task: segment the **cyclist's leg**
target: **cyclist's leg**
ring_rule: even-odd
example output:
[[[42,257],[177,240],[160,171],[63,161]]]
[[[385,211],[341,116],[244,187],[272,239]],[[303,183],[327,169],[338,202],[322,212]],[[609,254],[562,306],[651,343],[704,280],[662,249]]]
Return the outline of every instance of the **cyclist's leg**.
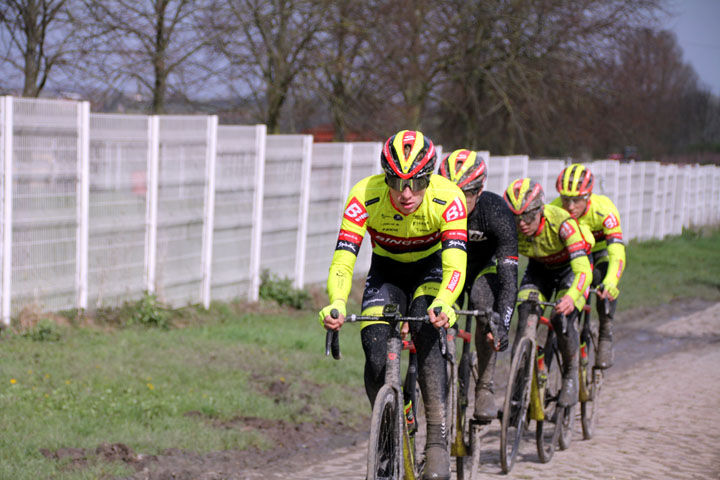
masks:
[[[436,328],[430,324],[417,325],[413,323],[411,330],[418,354],[418,380],[421,390],[425,407],[427,429],[426,450],[426,462],[423,474],[423,479],[450,479],[450,462],[446,436],[446,418],[447,376],[446,360],[441,353],[440,344],[440,334]],[[424,315],[437,293],[440,285],[439,278],[434,281],[423,284],[417,289],[409,310],[409,315],[414,316]]]
[[[384,383],[385,379],[385,369],[388,337],[390,332],[390,326],[385,322],[364,322],[361,331],[361,339],[365,357],[364,378],[366,392],[372,409],[377,393]],[[362,304],[362,314],[367,315],[382,315],[383,306],[390,303],[398,304],[403,311],[407,303],[407,296],[400,287],[390,282],[386,275],[371,266],[366,282]]]
[[[513,356],[519,342],[525,333],[527,316],[531,313],[542,314],[542,309],[532,313],[532,306],[524,301],[529,298],[530,294],[534,292],[538,292],[540,301],[548,301],[551,297],[555,287],[549,270],[540,263],[534,260],[530,259],[519,288],[517,299],[520,303],[516,309],[518,319],[516,333],[512,348]]]
[[[598,314],[599,324],[599,343],[596,361],[596,365],[601,368],[610,368],[614,362],[614,358],[612,345],[613,339],[613,323],[614,315],[617,303],[617,299],[609,302],[609,312],[605,312],[604,300],[596,299],[596,310]],[[600,285],[605,277],[609,264],[606,250],[594,253],[595,263],[593,274],[593,287]]]
[[[585,297],[581,296],[575,303],[575,308],[571,314],[567,316],[564,322],[561,315],[553,314],[551,320],[557,339],[558,345],[563,361],[563,382],[562,391],[558,403],[562,406],[571,406],[577,403],[578,398],[579,334],[577,326],[579,313],[585,304]],[[561,298],[572,284],[574,278],[574,274],[569,266],[554,272],[558,287],[557,298]]]
[[[487,329],[481,329],[477,327],[475,333],[475,339],[478,367],[478,380],[475,387],[475,395],[474,418],[483,421],[490,421],[497,418],[497,409],[494,399],[494,380],[495,364],[497,355],[494,349],[487,341]],[[495,301],[498,285],[495,266],[493,265],[481,271],[473,283],[470,295],[470,309],[478,309],[490,307],[495,310]]]

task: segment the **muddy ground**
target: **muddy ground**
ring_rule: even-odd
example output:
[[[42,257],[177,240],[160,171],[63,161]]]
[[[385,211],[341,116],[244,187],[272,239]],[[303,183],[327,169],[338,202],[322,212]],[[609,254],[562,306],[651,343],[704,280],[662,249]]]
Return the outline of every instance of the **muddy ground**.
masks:
[[[684,300],[654,308],[635,309],[618,314],[616,333],[616,365],[608,373],[603,389],[601,420],[595,438],[582,442],[578,423],[570,450],[557,453],[550,464],[540,464],[534,451],[534,427],[523,447],[517,464],[509,476],[517,478],[544,478],[551,471],[556,478],[720,478],[720,325],[720,305],[697,300]],[[207,419],[216,428],[258,429],[275,442],[276,448],[269,451],[225,451],[202,454],[172,448],[159,455],[146,455],[121,444],[101,444],[93,451],[69,448],[42,452],[46,457],[70,462],[75,468],[82,468],[89,458],[124,462],[132,466],[136,473],[125,478],[134,480],[304,479],[364,479],[367,431],[348,430],[337,412],[330,412],[329,419],[319,424],[294,424],[240,417],[221,423]],[[488,450],[482,458],[484,476],[500,477],[496,429],[488,434]],[[186,415],[201,415],[197,411]]]

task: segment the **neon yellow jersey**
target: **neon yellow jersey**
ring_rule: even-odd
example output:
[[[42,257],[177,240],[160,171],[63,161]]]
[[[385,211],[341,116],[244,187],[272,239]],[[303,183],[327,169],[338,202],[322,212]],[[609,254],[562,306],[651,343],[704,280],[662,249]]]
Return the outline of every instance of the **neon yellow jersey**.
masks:
[[[588,234],[584,235],[578,223],[563,209],[547,203],[544,207],[538,231],[531,237],[526,236],[518,231],[518,252],[551,268],[557,268],[564,267],[569,263],[574,274],[574,281],[567,293],[576,302],[585,292],[592,280],[592,272],[588,258],[589,246],[585,238]]]
[[[340,300],[346,301],[350,291],[354,266],[365,232],[369,232],[372,243],[373,253],[405,264],[426,258],[441,249],[443,272],[438,298],[451,306],[459,295],[465,282],[467,254],[467,211],[464,194],[454,183],[438,175],[432,175],[423,199],[417,210],[405,216],[393,205],[384,174],[367,177],[353,186],[346,203],[335,251],[330,268],[327,285],[330,301]]]
[[[587,226],[592,233],[596,243],[592,250],[593,253],[607,249],[609,266],[603,284],[617,287],[626,265],[626,259],[619,213],[615,205],[608,197],[603,195],[591,194],[585,212],[577,219],[581,226]],[[550,204],[562,207],[561,199],[557,198]]]

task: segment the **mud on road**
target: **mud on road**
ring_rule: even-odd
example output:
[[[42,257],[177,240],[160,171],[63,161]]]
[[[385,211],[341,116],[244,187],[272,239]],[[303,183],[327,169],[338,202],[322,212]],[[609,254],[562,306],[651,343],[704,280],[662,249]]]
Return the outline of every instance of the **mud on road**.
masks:
[[[650,309],[638,309],[618,314],[616,330],[616,364],[606,375],[601,398],[600,419],[593,439],[583,442],[579,419],[575,423],[573,442],[568,450],[557,451],[550,464],[539,463],[535,447],[533,422],[514,469],[509,475],[502,475],[499,462],[499,435],[497,421],[486,437],[487,450],[483,452],[481,470],[484,478],[519,478],[608,479],[695,479],[720,478],[720,304],[688,300]],[[277,448],[269,451],[229,451],[204,454],[170,449],[160,455],[146,456],[119,445],[103,446],[103,454],[111,461],[125,461],[137,470],[128,480],[192,479],[205,480],[283,479],[288,480],[365,479],[366,440],[368,432],[348,431],[337,414],[322,425],[293,425],[238,418],[236,422],[220,428],[259,428],[277,443]],[[86,452],[59,452],[42,452],[50,458],[76,455],[81,459]],[[502,357],[496,379],[501,383],[504,372],[500,366]],[[498,388],[496,401],[499,405],[504,388]],[[108,455],[119,451],[123,454],[115,457]]]

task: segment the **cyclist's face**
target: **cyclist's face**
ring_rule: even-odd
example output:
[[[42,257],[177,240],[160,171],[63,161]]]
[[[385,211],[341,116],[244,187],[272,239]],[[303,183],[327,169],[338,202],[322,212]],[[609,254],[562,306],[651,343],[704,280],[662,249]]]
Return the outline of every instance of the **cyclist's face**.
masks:
[[[534,235],[537,231],[539,227],[542,215],[542,208],[537,208],[535,214],[531,220],[522,217],[527,217],[527,214],[523,215],[516,215],[515,218],[518,229],[522,234],[529,237]]]
[[[564,209],[570,213],[572,217],[576,219],[580,217],[584,213],[587,208],[588,201],[586,197],[571,197],[561,196],[562,204]]]
[[[465,194],[467,209],[468,212],[472,212],[474,209],[478,198],[483,191],[464,191]]]
[[[409,186],[405,186],[402,192],[389,187],[389,193],[394,206],[402,213],[406,215],[412,213],[419,207],[423,200],[426,189],[415,191],[411,190]]]

